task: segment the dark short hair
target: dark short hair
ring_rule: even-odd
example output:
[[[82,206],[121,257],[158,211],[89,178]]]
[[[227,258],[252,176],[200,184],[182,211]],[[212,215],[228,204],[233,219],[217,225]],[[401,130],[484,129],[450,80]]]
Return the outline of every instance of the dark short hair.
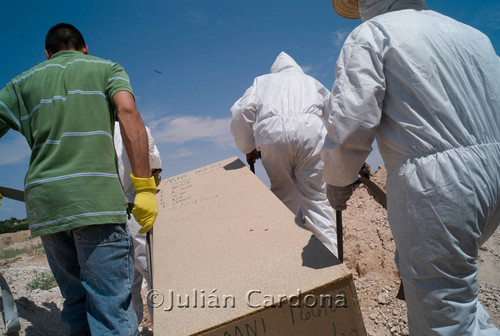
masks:
[[[86,46],[84,39],[82,35],[79,30],[70,24],[64,23],[60,23],[50,28],[46,36],[45,41],[45,49],[52,53],[56,53],[63,50],[80,50]]]

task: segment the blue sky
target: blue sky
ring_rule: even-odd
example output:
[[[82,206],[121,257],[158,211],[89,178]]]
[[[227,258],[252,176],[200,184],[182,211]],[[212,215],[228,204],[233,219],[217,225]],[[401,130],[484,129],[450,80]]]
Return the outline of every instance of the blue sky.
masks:
[[[237,0],[99,1],[95,0],[69,1],[54,0],[46,1],[22,0],[3,6],[0,24],[0,38],[2,45],[0,75],[0,87],[19,74],[44,60],[44,40],[47,30],[56,23],[65,22],[75,25],[83,34],[89,47],[90,54],[118,62],[126,69],[135,92],[138,107],[146,124],[151,128],[164,162],[164,177],[171,176],[233,156],[245,157],[235,147],[229,128],[230,122],[229,109],[251,84],[254,77],[267,73],[275,58],[282,50],[290,54],[305,71],[331,90],[334,79],[334,66],[343,42],[350,31],[362,22],[358,20],[346,20],[335,14],[330,0],[265,0],[243,1]],[[500,4],[498,0],[460,1],[427,0],[427,5],[432,9],[475,27],[489,36],[498,54],[500,50]],[[11,131],[0,140],[0,185],[22,190],[30,153],[24,138],[15,132]],[[0,208],[0,220],[12,217],[24,218],[26,214],[22,203],[4,199]],[[258,176],[267,184],[268,180],[262,167],[259,163],[256,167]],[[382,162],[375,152],[368,160],[373,166]]]

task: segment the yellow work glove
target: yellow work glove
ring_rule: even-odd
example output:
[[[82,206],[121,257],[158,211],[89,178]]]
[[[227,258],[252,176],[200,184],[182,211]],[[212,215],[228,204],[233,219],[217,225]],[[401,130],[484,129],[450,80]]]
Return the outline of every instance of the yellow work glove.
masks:
[[[153,227],[158,211],[158,205],[155,196],[157,190],[154,177],[146,178],[141,178],[135,177],[132,173],[130,174],[136,194],[134,201],[134,207],[132,212],[137,222],[143,227],[138,233],[146,233]]]

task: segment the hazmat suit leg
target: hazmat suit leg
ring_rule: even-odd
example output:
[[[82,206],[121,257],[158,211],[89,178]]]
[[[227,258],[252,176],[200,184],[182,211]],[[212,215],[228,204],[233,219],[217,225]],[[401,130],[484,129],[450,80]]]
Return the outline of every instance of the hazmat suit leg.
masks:
[[[297,214],[300,208],[300,203],[294,181],[295,177],[293,171],[294,163],[289,153],[288,143],[278,142],[271,144],[261,145],[259,149],[261,151],[262,163],[269,177],[271,185],[270,189],[289,209],[292,213]]]
[[[134,279],[132,285],[132,298],[134,309],[138,318],[139,324],[140,324],[143,318],[143,307],[144,303],[141,295],[143,279],[147,280],[148,290],[151,289],[149,276],[146,255],[146,235],[138,233],[141,227],[131,214],[131,218],[127,220],[127,224],[132,240],[134,248]],[[151,317],[152,317],[152,308],[148,306],[148,310]]]
[[[143,278],[142,274],[135,269],[134,272],[134,278],[132,284],[132,299],[135,313],[136,313],[139,324],[140,325],[142,321],[143,317],[143,302],[141,294],[143,279]]]
[[[498,226],[500,219],[500,209],[498,205],[500,194],[499,162],[500,152],[499,148],[478,149],[460,148],[408,160],[398,169],[390,174],[387,180],[389,221],[399,255],[398,266],[403,281],[408,309],[408,322],[411,335],[500,335],[500,331],[489,322],[489,316],[478,301],[477,260],[480,246],[488,239]]]
[[[314,115],[304,115],[292,120],[280,119],[281,125],[275,120],[273,127],[276,131],[267,136],[276,140],[272,143],[259,145],[262,157],[262,163],[270,179],[272,192],[296,215],[300,209],[305,217],[305,225],[334,255],[338,256],[334,213],[326,197],[322,176],[323,165],[320,154],[326,134],[326,130],[321,119]]]
[[[305,218],[305,226],[311,231],[315,233],[317,237],[334,255],[338,257],[338,252],[336,226],[334,213],[325,193],[326,185],[322,180],[323,163],[321,159],[321,152],[326,134],[326,130],[323,126],[322,122],[317,118],[309,118],[304,125],[306,131],[302,140],[297,145],[297,161],[295,167],[295,187],[298,193],[300,202],[300,206]]]

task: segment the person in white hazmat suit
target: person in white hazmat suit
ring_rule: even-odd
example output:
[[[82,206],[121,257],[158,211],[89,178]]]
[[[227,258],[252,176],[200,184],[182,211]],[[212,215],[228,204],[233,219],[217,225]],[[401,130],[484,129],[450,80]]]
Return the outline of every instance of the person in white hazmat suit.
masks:
[[[286,52],[280,52],[268,74],[255,78],[253,84],[231,108],[232,119],[231,130],[236,145],[247,157],[248,162],[257,159],[260,150],[262,163],[270,179],[272,191],[296,216],[300,209],[305,219],[305,225],[334,255],[338,257],[334,215],[325,193],[325,185],[322,181],[322,173],[323,163],[319,155],[327,132],[322,118],[324,105],[331,93],[315,79],[305,74],[298,64]]]
[[[478,300],[477,260],[479,247],[494,233],[500,221],[500,60],[487,37],[473,28],[426,8],[423,0],[333,0],[334,7],[340,15],[350,18],[361,18],[363,22],[346,39],[337,62],[328,118],[328,133],[322,154],[325,165],[322,178],[328,183],[328,195],[333,203],[345,203],[349,196],[349,186],[357,177],[357,172],[372,149],[371,145],[375,137],[387,171],[388,218],[399,256],[396,260],[403,282],[407,305],[410,335],[500,335],[500,330],[491,324],[489,316]]]
[[[133,304],[139,323],[141,323],[143,316],[143,302],[141,294],[143,279],[147,281],[148,290],[151,290],[151,281],[148,270],[148,266],[146,256],[146,234],[138,232],[141,228],[131,213],[130,217],[127,221],[127,226],[131,235],[134,247],[134,278],[132,286],[132,298]],[[121,181],[123,185],[126,199],[129,204],[133,204],[135,193],[130,175],[131,169],[130,162],[121,137],[119,123],[115,122],[114,141],[118,164],[118,170]],[[150,129],[146,127],[148,137],[149,155],[149,161],[157,187],[159,182],[158,173],[161,169],[162,164],[160,155],[153,138]],[[153,318],[152,309],[148,304],[149,315]]]

